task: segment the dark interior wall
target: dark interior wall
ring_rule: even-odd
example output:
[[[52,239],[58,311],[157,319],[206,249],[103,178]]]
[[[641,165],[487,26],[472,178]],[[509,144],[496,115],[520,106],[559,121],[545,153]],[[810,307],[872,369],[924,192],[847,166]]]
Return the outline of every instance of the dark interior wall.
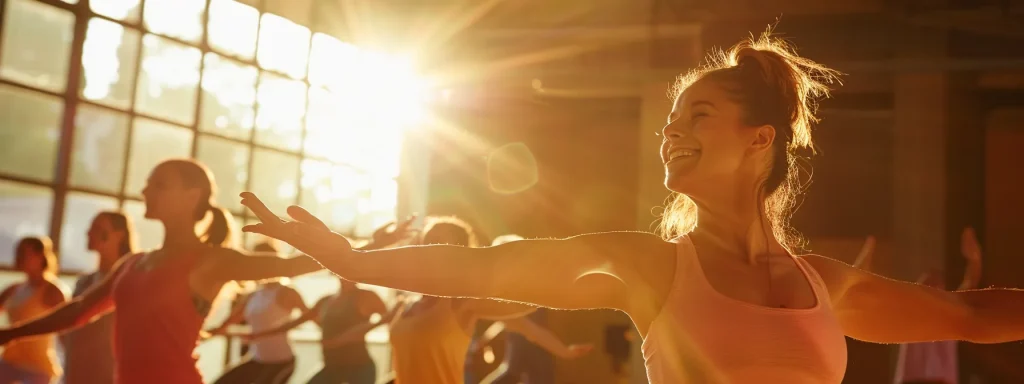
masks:
[[[531,237],[566,236],[587,232],[629,229],[633,226],[636,190],[635,177],[639,99],[602,99],[596,100],[544,99],[514,100],[491,96],[449,106],[445,115],[452,125],[434,134],[438,142],[433,153],[429,209],[430,214],[455,214],[474,222],[487,238],[509,232]],[[537,184],[519,193],[501,193],[504,186],[528,180],[532,166],[492,161],[492,173],[488,173],[488,160],[506,153],[500,148],[511,144],[525,146],[536,161]]]

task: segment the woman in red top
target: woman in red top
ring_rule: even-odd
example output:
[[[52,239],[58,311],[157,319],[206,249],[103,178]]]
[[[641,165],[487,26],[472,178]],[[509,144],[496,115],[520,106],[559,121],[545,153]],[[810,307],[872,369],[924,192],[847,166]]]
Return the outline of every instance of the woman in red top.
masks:
[[[106,278],[81,295],[41,317],[0,331],[0,345],[24,337],[65,331],[88,323],[99,314],[114,310],[115,322],[114,331],[115,383],[163,383],[186,384],[204,382],[196,366],[195,350],[201,326],[225,283],[235,280],[256,280],[282,276],[294,276],[322,269],[317,262],[306,256],[287,258],[250,255],[225,246],[230,242],[230,218],[228,213],[214,204],[214,183],[212,175],[206,167],[191,160],[168,160],[157,166],[152,172],[142,193],[146,206],[145,218],[161,221],[165,229],[163,246],[159,249],[123,257]],[[208,217],[210,222],[203,234],[197,234],[197,224]]]

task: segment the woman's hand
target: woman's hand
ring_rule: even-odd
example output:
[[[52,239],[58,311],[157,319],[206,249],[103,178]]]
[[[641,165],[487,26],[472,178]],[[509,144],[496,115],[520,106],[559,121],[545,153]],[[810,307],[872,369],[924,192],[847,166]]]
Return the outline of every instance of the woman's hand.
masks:
[[[300,251],[322,262],[321,257],[335,257],[352,251],[351,245],[345,237],[333,232],[319,219],[304,209],[298,206],[290,206],[287,211],[289,215],[294,221],[283,220],[271,211],[266,206],[254,193],[244,192],[240,195],[242,205],[250,209],[261,222],[243,227],[243,232],[257,233],[286,242]]]

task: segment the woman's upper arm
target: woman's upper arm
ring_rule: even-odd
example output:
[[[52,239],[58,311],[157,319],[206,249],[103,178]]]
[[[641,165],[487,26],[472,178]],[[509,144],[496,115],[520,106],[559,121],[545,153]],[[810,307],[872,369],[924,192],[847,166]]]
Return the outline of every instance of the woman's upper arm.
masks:
[[[452,305],[456,311],[473,319],[502,320],[513,319],[523,317],[537,310],[537,308],[529,305],[488,299],[455,299]]]
[[[571,309],[611,308],[629,311],[637,297],[651,297],[655,300],[663,299],[670,285],[674,270],[674,245],[650,234],[635,232],[615,232],[579,236],[562,240],[522,240],[487,249],[500,261],[494,265],[492,297],[556,308]]]
[[[963,331],[970,320],[971,310],[956,294],[922,285],[894,280],[855,268],[838,261],[818,256],[805,257],[822,278],[828,288],[833,310],[846,335],[859,340],[881,343],[901,343],[956,339],[963,339]]]
[[[219,289],[219,285],[229,281],[252,281],[280,277],[292,277],[321,270],[320,264],[311,258],[304,255],[285,258],[272,254],[252,254],[228,248],[216,248],[212,253],[211,264],[206,270],[206,281],[214,285]]]

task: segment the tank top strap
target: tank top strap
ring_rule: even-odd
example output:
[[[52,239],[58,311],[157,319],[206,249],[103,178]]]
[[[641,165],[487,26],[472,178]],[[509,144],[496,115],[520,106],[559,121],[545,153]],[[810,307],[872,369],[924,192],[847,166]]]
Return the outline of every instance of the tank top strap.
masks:
[[[816,297],[826,305],[831,306],[830,296],[826,285],[823,279],[808,261],[802,256],[793,256],[795,262],[797,266],[804,274],[810,283]]]

